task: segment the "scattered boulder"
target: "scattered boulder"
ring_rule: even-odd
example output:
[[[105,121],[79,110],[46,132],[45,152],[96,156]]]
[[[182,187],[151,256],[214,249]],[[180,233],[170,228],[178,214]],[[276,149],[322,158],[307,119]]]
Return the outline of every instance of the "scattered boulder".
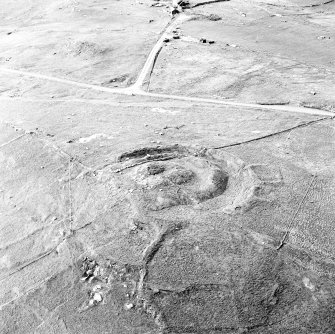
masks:
[[[199,42],[200,40],[200,43],[203,43],[206,44],[204,43],[213,44],[216,42],[212,40],[208,40],[204,38],[200,38]]]

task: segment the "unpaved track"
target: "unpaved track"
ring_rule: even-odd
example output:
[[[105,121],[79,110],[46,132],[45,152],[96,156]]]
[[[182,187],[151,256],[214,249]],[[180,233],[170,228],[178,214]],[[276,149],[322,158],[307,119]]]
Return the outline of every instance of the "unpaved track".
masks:
[[[0,71],[7,73],[47,80],[94,90],[114,94],[141,96],[145,96],[157,98],[192,102],[199,103],[225,105],[257,109],[299,113],[316,115],[333,117],[334,113],[318,109],[283,105],[266,105],[247,103],[243,103],[206,98],[192,97],[180,95],[175,95],[145,92],[142,88],[144,83],[149,73],[152,72],[156,60],[160,52],[164,45],[164,41],[178,25],[192,18],[192,16],[188,16],[181,12],[177,17],[173,18],[162,33],[160,38],[156,42],[148,56],[146,61],[138,77],[133,85],[127,88],[111,88],[64,79],[37,73],[4,68],[0,68]]]
[[[163,33],[154,46],[149,54],[147,59],[136,81],[132,86],[132,89],[135,91],[140,90],[148,74],[152,69],[154,65],[155,60],[157,57],[164,44],[164,40],[169,37],[169,34],[180,24],[192,18],[183,14],[181,14],[170,22]]]
[[[87,103],[79,108],[79,119],[67,117],[72,106],[62,105],[55,114],[54,109],[48,110],[49,115],[42,115],[44,107],[34,112],[33,120],[41,119],[37,125],[43,129],[30,136],[28,131],[6,142],[0,148],[27,135],[27,142],[16,148],[23,165],[10,166],[4,174],[9,181],[16,180],[11,176],[11,169],[36,170],[38,176],[37,187],[33,183],[31,187],[42,194],[34,197],[31,192],[26,200],[36,201],[42,208],[37,208],[36,212],[43,211],[43,205],[58,203],[58,192],[64,197],[62,219],[52,223],[55,230],[48,232],[48,226],[42,225],[42,247],[45,241],[45,251],[38,249],[34,244],[39,237],[34,231],[29,236],[29,243],[19,248],[20,262],[6,269],[0,279],[7,295],[0,309],[5,316],[5,333],[16,333],[15,327],[26,331],[34,327],[34,333],[81,333],[83,330],[94,333],[103,331],[112,333],[158,333],[145,323],[151,316],[159,333],[165,332],[231,331],[242,333],[250,330],[256,333],[271,333],[273,329],[276,333],[287,325],[281,318],[283,314],[288,319],[288,326],[308,328],[306,322],[327,322],[330,317],[324,310],[332,307],[331,301],[324,301],[326,295],[329,300],[332,285],[324,277],[319,282],[309,269],[312,266],[310,261],[299,273],[296,255],[289,255],[289,243],[295,246],[295,238],[302,231],[302,237],[309,236],[298,224],[302,217],[297,217],[305,211],[311,212],[313,226],[321,222],[332,233],[331,218],[328,225],[326,213],[323,217],[315,214],[316,210],[327,212],[333,197],[330,196],[332,180],[325,175],[319,175],[317,180],[316,173],[323,174],[317,168],[332,168],[331,132],[322,133],[335,113],[321,110],[290,105],[267,105],[235,102],[231,100],[146,92],[145,89],[160,52],[164,46],[164,40],[180,23],[190,18],[182,13],[170,21],[148,55],[135,83],[130,88],[111,88],[37,73],[44,70],[40,66],[35,73],[11,69],[0,68],[5,75],[23,76],[53,82],[56,90],[57,83],[68,85],[75,90],[84,89],[112,94],[105,99],[0,98],[0,100],[45,102],[51,107],[56,102],[71,102]],[[137,177],[141,172],[119,173],[123,171],[152,161],[164,161],[164,145],[162,152],[152,156],[146,152],[156,151],[146,146],[134,151],[123,152],[116,171],[111,158],[117,154],[116,145],[123,149],[128,138],[136,133],[136,137],[129,139],[129,146],[135,143],[138,146],[162,135],[156,129],[164,126],[164,129],[170,129],[166,141],[179,140],[181,145],[203,143],[198,137],[206,138],[205,147],[219,150],[204,159],[196,154],[186,154],[181,160],[199,165],[201,171],[194,179],[208,179],[213,164],[215,171],[226,173],[224,169],[216,168],[225,159],[229,168],[226,174],[237,179],[227,196],[236,196],[249,201],[249,195],[244,196],[251,183],[251,199],[258,203],[258,197],[253,197],[256,190],[265,193],[269,188],[275,199],[263,202],[260,197],[260,209],[254,215],[252,211],[243,212],[243,221],[238,215],[221,218],[226,202],[217,196],[208,207],[180,210],[183,221],[176,223],[166,219],[167,209],[161,212],[164,220],[151,215],[147,220],[145,210],[151,203],[148,199],[143,207],[134,195],[141,190]],[[109,290],[103,290],[103,304],[89,309],[86,298],[94,291],[91,282],[78,283],[78,274],[84,274],[72,263],[89,254],[104,257],[104,249],[117,261],[107,263],[119,276],[118,267],[127,272],[127,279],[120,275],[120,281],[109,274],[106,278]],[[193,109],[185,118],[182,112],[165,118],[162,114],[157,116],[151,105],[186,106],[185,110]],[[60,180],[53,171],[44,173],[44,165],[38,163],[43,160],[37,155],[37,164],[27,164],[35,159],[34,156],[41,145],[45,150],[46,161],[56,164],[49,168],[56,168],[62,175]],[[200,114],[200,126],[205,131],[197,131],[196,125],[190,131],[178,131],[183,125],[182,120],[193,118]],[[81,138],[99,138],[91,133],[107,131],[105,142],[98,140],[82,147]],[[181,200],[188,194],[188,186],[182,184],[170,189],[168,195],[176,190],[177,199],[181,190]],[[121,108],[89,108],[89,104],[123,104]],[[9,118],[19,121],[25,110],[16,115],[17,104],[14,101],[14,117],[9,110],[5,113]],[[55,140],[46,137],[49,125],[58,127]],[[123,299],[128,284],[134,290],[134,300]],[[219,122],[218,127],[225,137],[208,128],[206,124]],[[317,170],[305,191],[304,182],[309,180],[308,167]],[[182,268],[182,283],[175,279],[174,268]],[[213,147],[211,142],[237,140],[231,144]],[[301,292],[299,281],[305,274],[306,293]],[[312,203],[326,199],[325,211]],[[128,108],[137,103],[144,107],[138,116],[135,108]],[[124,131],[117,128],[132,119],[130,123],[131,126]],[[147,129],[148,124],[143,124],[148,114],[148,120],[157,118],[160,122],[152,121]],[[22,208],[10,211],[14,202],[8,201],[9,212],[18,213]],[[132,227],[129,233],[128,221],[136,221],[135,230]],[[15,130],[25,131],[12,123],[5,123]],[[82,158],[86,151],[99,157]],[[119,318],[121,306],[129,313]],[[282,250],[277,257],[275,247],[277,243],[271,244],[272,240],[279,242],[277,251]],[[133,252],[143,251],[143,256],[134,258]],[[19,160],[15,154],[5,153],[14,161]],[[30,155],[21,154],[30,145]],[[140,314],[140,325],[132,314]],[[135,265],[118,263],[119,258]],[[282,111],[284,114],[266,113],[265,111]],[[324,330],[311,329],[313,333],[324,333]],[[73,140],[65,142],[68,135],[75,136]],[[170,164],[182,167],[176,159]],[[318,186],[331,184],[318,192]],[[171,152],[179,157],[179,148]],[[308,226],[308,218],[299,224]],[[193,224],[183,235],[181,230]],[[320,115],[319,120],[306,114]],[[290,140],[292,130],[305,128],[303,131],[294,131]],[[34,314],[41,316],[33,323]],[[132,159],[141,150],[145,153]],[[280,186],[280,193],[271,190]],[[195,324],[188,325],[188,316]],[[27,249],[28,257],[20,255]],[[264,139],[278,136],[275,141]],[[182,305],[183,310],[179,311],[176,305]],[[232,108],[214,108],[220,105]],[[237,130],[238,136],[229,136]],[[206,1],[198,5],[219,1]],[[131,123],[135,122],[140,125],[136,128]],[[304,305],[311,304],[306,312]],[[278,197],[283,193],[289,198]],[[132,233],[138,228],[138,236]],[[244,175],[245,170],[253,176]],[[254,114],[265,114],[259,118]],[[249,139],[259,133],[258,138]],[[29,189],[29,178],[25,189]],[[185,311],[186,316],[177,314]],[[301,199],[299,193],[306,193]],[[298,207],[291,214],[291,208]],[[126,220],[119,217],[126,214]],[[46,243],[52,237],[51,245]],[[296,161],[301,160],[302,168]],[[315,167],[312,162],[319,160]],[[317,286],[322,286],[321,294]],[[127,98],[126,95],[140,98]],[[165,119],[174,121],[165,123]],[[104,127],[104,121],[110,122]],[[53,188],[57,195],[53,197]],[[113,321],[104,321],[104,319],[113,319]],[[91,168],[87,165],[100,166]],[[95,243],[94,238],[101,238]],[[290,114],[299,113],[304,116]],[[311,304],[313,296],[315,304]],[[89,310],[86,315],[82,311]],[[215,314],[207,318],[207,314]],[[113,226],[114,219],[117,227]]]
[[[317,109],[283,105],[265,105],[246,103],[242,103],[230,101],[225,101],[216,99],[192,97],[178,95],[174,95],[155,93],[146,92],[137,87],[132,86],[127,88],[109,88],[91,84],[83,83],[71,80],[63,79],[52,76],[49,76],[37,73],[4,68],[0,68],[0,72],[2,72],[40,79],[57,82],[69,85],[72,85],[80,87],[113,94],[154,97],[156,98],[185,101],[208,104],[227,105],[257,109],[280,111],[326,116],[333,117],[334,113]],[[150,66],[146,68],[150,71]]]
[[[136,95],[141,95],[159,98],[187,101],[193,102],[215,104],[228,105],[240,107],[244,107],[258,109],[280,111],[292,112],[308,114],[328,116],[333,117],[334,113],[317,109],[308,108],[291,106],[277,105],[265,105],[255,104],[243,103],[213,99],[205,98],[189,97],[185,96],[173,95],[154,93],[141,92]]]

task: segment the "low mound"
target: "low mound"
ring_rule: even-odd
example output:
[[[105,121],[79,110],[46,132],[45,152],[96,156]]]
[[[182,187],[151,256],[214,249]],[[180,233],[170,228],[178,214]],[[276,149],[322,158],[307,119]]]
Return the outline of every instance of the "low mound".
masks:
[[[221,211],[228,213],[233,213],[237,211],[245,211],[261,202],[271,200],[271,190],[281,183],[282,179],[279,171],[264,165],[253,165],[247,166],[240,160],[231,156],[220,157],[215,155],[215,152],[204,149],[193,149],[176,145],[174,146],[144,148],[122,154],[118,159],[120,163],[118,171],[124,171],[123,178],[129,178],[129,182],[134,182],[132,195],[135,201],[139,201],[144,208],[156,211],[182,205],[196,205],[217,198],[217,202],[209,204],[212,209],[221,205]]]

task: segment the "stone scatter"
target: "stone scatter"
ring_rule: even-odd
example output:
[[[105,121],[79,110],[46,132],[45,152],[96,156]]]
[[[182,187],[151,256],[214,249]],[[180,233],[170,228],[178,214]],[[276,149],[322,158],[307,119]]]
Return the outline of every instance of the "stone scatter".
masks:
[[[0,15],[0,333],[9,334],[188,334],[313,334],[335,334],[335,250],[334,106],[335,2],[322,0],[208,0],[128,0],[22,1],[3,0]]]

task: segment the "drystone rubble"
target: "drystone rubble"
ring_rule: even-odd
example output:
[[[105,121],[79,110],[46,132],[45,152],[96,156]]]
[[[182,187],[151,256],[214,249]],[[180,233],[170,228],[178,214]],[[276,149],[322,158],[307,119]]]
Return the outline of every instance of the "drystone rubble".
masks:
[[[334,1],[316,0],[247,1],[241,0],[182,0],[102,1],[87,0],[46,2],[35,0],[25,4],[4,0],[0,47],[0,212],[0,333],[71,334],[77,333],[150,334],[279,334],[330,334],[335,332],[335,243],[333,203],[335,199],[334,102]]]

